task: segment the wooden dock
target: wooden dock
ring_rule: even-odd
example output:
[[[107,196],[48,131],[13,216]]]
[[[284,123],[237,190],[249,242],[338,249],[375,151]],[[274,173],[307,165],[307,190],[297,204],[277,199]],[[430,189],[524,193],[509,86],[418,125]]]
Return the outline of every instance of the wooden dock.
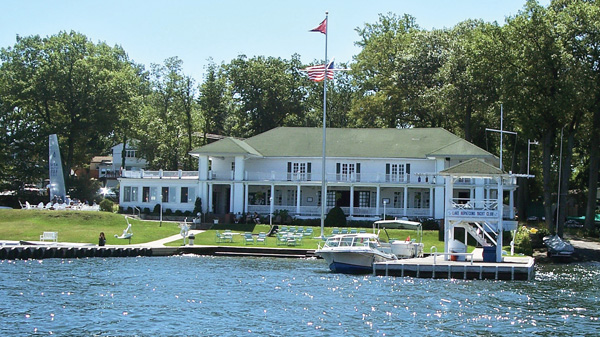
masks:
[[[438,256],[431,255],[426,257],[420,258],[404,259],[373,264],[373,274],[381,276],[409,276],[419,278],[456,279],[474,279],[481,280],[485,279],[498,280],[532,280],[534,276],[535,259],[531,257],[518,257],[504,256],[502,262],[483,262],[481,255],[476,252],[473,256],[473,260],[461,261],[446,261],[442,255]]]

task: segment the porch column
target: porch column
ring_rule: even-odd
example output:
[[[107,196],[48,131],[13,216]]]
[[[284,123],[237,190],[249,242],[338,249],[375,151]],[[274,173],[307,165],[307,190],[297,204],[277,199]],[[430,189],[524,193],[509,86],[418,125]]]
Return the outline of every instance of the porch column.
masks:
[[[381,186],[379,185],[377,185],[376,193],[376,197],[377,201],[376,202],[376,209],[375,216],[379,216],[380,212],[380,206],[381,190]]]
[[[515,218],[514,213],[514,189],[512,189],[508,192],[510,193],[509,200],[509,217],[510,219],[514,219]]]
[[[407,216],[408,200],[408,187],[406,186],[404,186],[404,190],[403,205],[403,215],[406,216]]]
[[[235,184],[231,183],[230,184],[230,204],[228,212],[231,212],[235,214],[234,210],[235,196]]]
[[[502,262],[502,253],[503,231],[503,194],[502,177],[498,175],[497,179],[498,183],[497,185],[498,191],[497,195],[498,215],[498,226],[497,230],[498,232],[496,250],[496,262]]]
[[[208,180],[208,171],[209,163],[208,156],[204,155],[205,156],[200,155],[198,159],[198,168],[199,180],[203,181]]]
[[[248,213],[249,194],[249,185],[245,185],[244,194],[244,213]]]
[[[234,179],[236,181],[243,181],[244,179],[245,164],[244,157],[242,156],[236,156],[234,160],[235,164]]]
[[[231,185],[233,185],[233,189],[231,195],[233,202],[231,203],[232,213],[236,214],[242,212],[244,208],[244,183],[240,182],[236,182]]]
[[[445,179],[445,201],[444,224],[445,228],[444,243],[444,252],[449,254],[449,244],[453,239],[454,221],[450,220],[448,213],[452,208],[453,188],[454,176],[450,176]],[[445,261],[449,260],[449,256],[444,256]]]
[[[214,213],[213,204],[213,185],[212,183],[208,183],[208,203],[207,208],[209,213]]]
[[[273,214],[274,212],[274,205],[275,199],[274,201],[275,195],[275,185],[273,184],[271,184],[271,194],[270,192],[271,197],[269,201],[270,202],[270,206],[269,210],[270,214]]]
[[[435,188],[431,187],[429,189],[429,217],[433,217],[433,209],[434,189]]]
[[[299,216],[301,213],[301,202],[302,198],[301,193],[301,186],[299,183],[297,186],[297,193],[296,208],[296,212]]]
[[[199,181],[198,184],[198,192],[197,196],[201,199],[203,205],[201,211],[201,212],[205,213],[209,212],[208,195],[208,183],[205,181]]]
[[[485,197],[484,183],[484,179],[480,178],[474,178],[476,185],[474,193],[474,200],[475,202],[473,206],[476,209],[482,209],[484,204],[483,204]]]
[[[354,187],[353,183],[350,187],[350,200],[349,211],[349,215],[351,218],[354,214],[353,206],[354,204]]]

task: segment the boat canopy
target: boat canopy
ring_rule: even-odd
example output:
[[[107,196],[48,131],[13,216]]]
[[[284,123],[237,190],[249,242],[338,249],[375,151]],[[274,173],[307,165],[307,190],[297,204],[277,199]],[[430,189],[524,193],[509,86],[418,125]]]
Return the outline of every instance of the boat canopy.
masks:
[[[422,224],[419,222],[397,219],[394,220],[381,220],[373,222],[373,231],[380,230],[378,229],[383,228],[387,236],[390,241],[389,233],[388,235],[386,229],[407,229],[416,231],[420,243],[422,240],[423,235],[422,228]]]
[[[401,220],[398,219],[394,220],[383,220],[375,221],[373,225],[378,227],[378,228],[401,229],[405,229],[420,230],[422,226],[423,225],[419,222],[410,221],[406,220]]]

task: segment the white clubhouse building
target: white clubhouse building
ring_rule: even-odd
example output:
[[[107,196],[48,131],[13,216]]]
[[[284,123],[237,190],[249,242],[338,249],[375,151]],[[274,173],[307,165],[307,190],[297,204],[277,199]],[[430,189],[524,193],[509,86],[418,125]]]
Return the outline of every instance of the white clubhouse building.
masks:
[[[120,205],[125,208],[133,207],[153,209],[156,204],[162,204],[163,209],[192,211],[197,197],[201,198],[203,211],[220,215],[228,213],[258,213],[264,215],[286,209],[290,215],[300,218],[319,218],[321,210],[322,129],[303,127],[279,127],[244,140],[228,137],[193,150],[190,154],[198,159],[199,171],[124,171],[120,181]],[[343,209],[349,220],[373,220],[385,216],[444,219],[446,206],[445,193],[447,176],[443,171],[471,159],[477,159],[493,167],[498,165],[498,159],[488,152],[441,128],[383,129],[363,129],[327,128],[326,157],[327,212],[337,204]],[[465,177],[453,181],[451,198],[454,204],[477,204],[489,200],[502,200],[504,193],[498,198],[498,187],[509,193],[510,205],[505,205],[503,211],[506,218],[513,218],[512,203],[515,185],[511,183],[499,185],[491,182],[489,178]]]

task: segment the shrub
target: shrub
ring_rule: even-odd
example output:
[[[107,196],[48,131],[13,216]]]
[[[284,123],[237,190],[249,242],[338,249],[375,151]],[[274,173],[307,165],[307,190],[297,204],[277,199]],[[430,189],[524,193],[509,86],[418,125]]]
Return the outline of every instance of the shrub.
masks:
[[[168,209],[165,209],[165,215],[172,215],[173,213],[173,212],[170,208],[166,208]]]
[[[422,229],[425,230],[436,230],[440,229],[439,222],[434,219],[428,219],[422,222]]]
[[[113,212],[113,210],[114,202],[108,199],[104,199],[100,202],[99,206],[101,211],[109,212]]]
[[[183,214],[184,213],[180,210],[177,210],[173,213],[177,216],[182,216]]]
[[[161,210],[161,206],[160,204],[156,204],[154,208],[152,213],[157,215],[160,214]]]
[[[195,215],[202,212],[202,203],[201,198],[197,197],[195,201],[195,206],[193,212],[194,216]]]
[[[531,242],[529,230],[525,226],[521,226],[518,230],[515,236],[515,253],[521,253],[527,255],[533,255],[533,250]]]
[[[147,207],[143,209],[143,213],[146,215],[152,214],[151,213],[151,212],[149,208]]]
[[[337,206],[333,208],[332,208],[328,214],[327,215],[324,222],[325,227],[345,227],[347,224],[347,220],[345,215],[341,207]]]
[[[190,211],[187,211],[183,212],[183,215],[186,216],[191,216],[192,214],[192,212]]]

